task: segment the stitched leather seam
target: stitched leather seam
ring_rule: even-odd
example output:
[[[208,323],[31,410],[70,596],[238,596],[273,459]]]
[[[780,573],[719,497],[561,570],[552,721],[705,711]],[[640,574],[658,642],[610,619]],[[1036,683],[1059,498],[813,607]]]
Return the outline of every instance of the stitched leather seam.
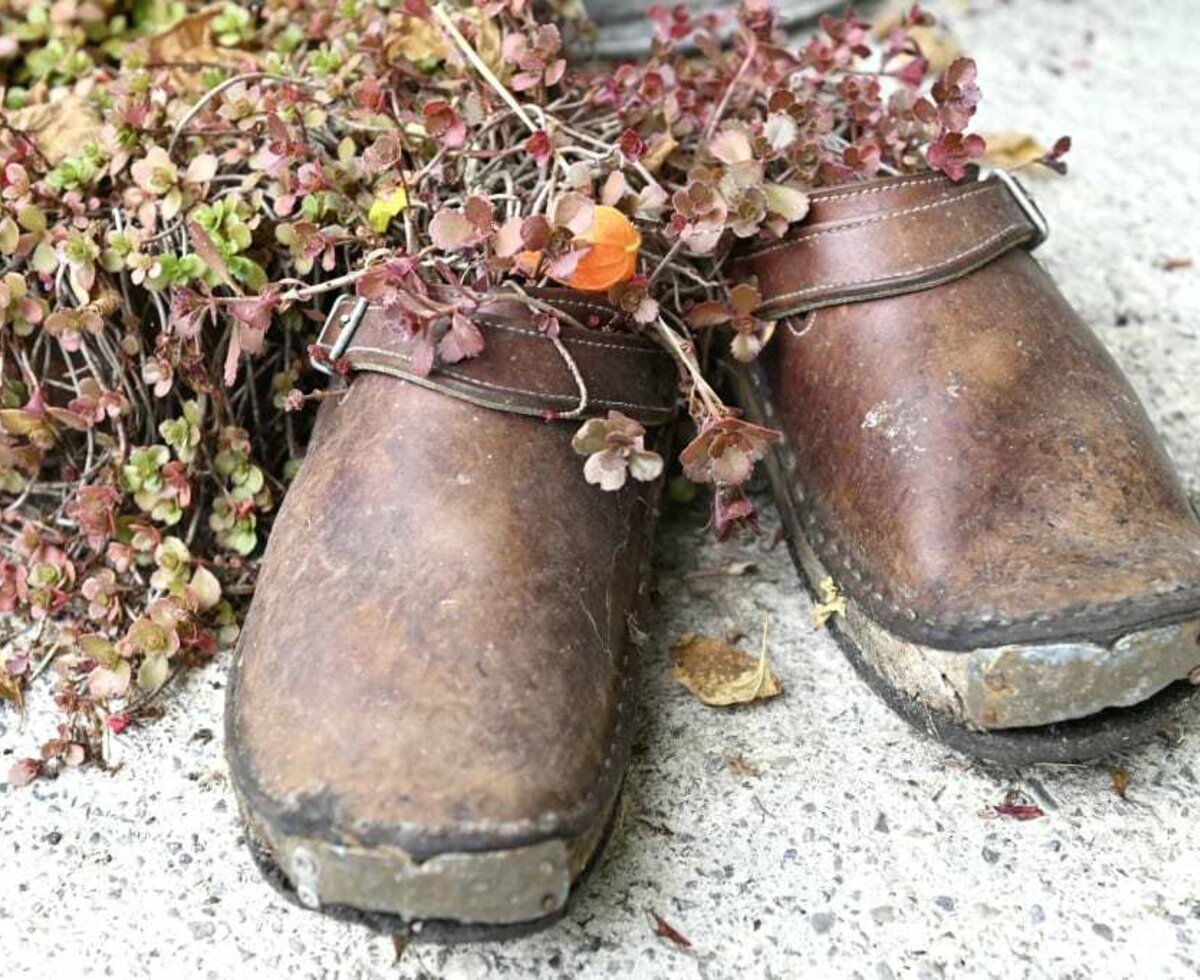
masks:
[[[618,343],[611,344],[574,338],[562,337],[563,342],[568,346],[586,346],[600,349],[617,351],[643,355],[665,357],[669,356],[665,351]],[[538,331],[521,328],[497,321],[485,315],[476,315],[473,319],[490,327],[530,338],[545,339],[545,335]]]
[[[449,377],[464,383],[506,393],[523,395],[535,398],[563,402],[574,402],[578,400],[578,394],[561,394],[542,392],[496,384],[440,367],[430,379],[436,379],[436,375]],[[373,354],[407,363],[403,355],[390,351],[373,347],[352,345],[345,354],[353,367],[353,354]],[[593,399],[595,403],[631,409],[636,411],[657,412],[667,410],[669,406],[639,404],[600,397]],[[372,366],[368,363],[361,370],[370,370]]]
[[[946,178],[939,174],[905,182],[867,188],[846,192],[838,192],[826,194],[817,193],[809,195],[812,202],[820,203],[849,199],[863,196],[894,192],[925,185],[945,182]]]
[[[818,310],[813,310],[808,312],[803,321],[802,329],[798,331],[796,328],[796,321],[794,317],[788,317],[787,329],[797,339],[802,338],[815,326]]]
[[[579,396],[575,393],[564,395],[550,394],[492,383],[473,378],[467,375],[445,369],[438,369],[438,373],[472,385],[476,385],[503,392],[524,395],[537,398],[544,398],[558,401],[575,402],[579,400]],[[639,411],[662,411],[666,406],[646,405],[615,400],[600,397],[591,400],[595,403],[616,406]]]
[[[951,264],[976,253],[984,251],[994,243],[1010,233],[1023,227],[1023,221],[1015,221],[996,233],[964,250],[944,258],[937,262],[884,276],[832,282],[809,287],[773,297],[764,302],[763,307],[769,308],[779,303],[828,290],[834,290],[854,286],[868,286],[910,278]]]
[[[1004,189],[996,184],[986,184],[970,191],[948,198],[926,204],[884,213],[826,229],[820,229],[783,241],[747,255],[745,259],[757,259],[769,254],[825,237],[850,231],[858,228],[947,207],[998,189]]]
[[[617,310],[613,307],[574,298],[556,297],[542,300],[552,306],[565,307],[572,306],[590,310],[606,315],[610,320],[615,319]],[[384,310],[382,306],[371,302],[367,312],[376,312]],[[347,295],[339,298],[338,302],[352,302],[355,297]],[[510,297],[502,296],[498,299],[512,299],[519,302],[519,295]]]
[[[572,306],[595,311],[605,315],[614,320],[617,312],[613,307],[574,298],[559,298],[544,298],[542,301],[552,306],[568,307]]]
[[[655,348],[647,348],[631,344],[613,343],[605,343],[573,338],[563,338],[564,342],[570,346],[576,345],[658,357],[669,357],[665,351]],[[511,325],[493,318],[493,315],[483,314],[476,314],[472,319],[487,326],[516,334],[533,338],[544,338],[543,334],[538,331],[525,329]],[[604,308],[594,304],[571,301],[575,305],[591,309],[604,310]],[[378,308],[372,307],[372,311]]]

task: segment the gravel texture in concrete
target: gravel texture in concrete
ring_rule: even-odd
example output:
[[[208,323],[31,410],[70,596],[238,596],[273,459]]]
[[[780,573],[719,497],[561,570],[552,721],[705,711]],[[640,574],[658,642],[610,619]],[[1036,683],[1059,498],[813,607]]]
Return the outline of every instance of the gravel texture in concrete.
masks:
[[[584,894],[560,926],[524,941],[450,949],[410,947],[396,964],[392,940],[291,907],[262,883],[244,847],[221,753],[225,659],[191,678],[160,723],[120,740],[124,765],[118,773],[80,772],[18,791],[0,784],[0,977],[61,977],[610,977],[1195,977],[1200,970],[1200,879],[1196,729],[1102,764],[1011,771],[978,765],[914,734],[867,691],[828,637],[810,628],[810,609],[783,548],[712,544],[697,510],[670,514],[662,531],[652,641],[637,667],[643,698],[622,824]],[[1200,9],[1184,0],[1013,0],[944,7],[979,65],[985,94],[980,129],[1025,129],[1049,141],[1064,131],[1075,136],[1071,176],[1035,186],[1054,231],[1041,256],[1132,378],[1193,493],[1200,482],[1200,403],[1194,395],[1200,360],[1200,267],[1167,269],[1167,259],[1200,259],[1200,132],[1189,115],[1200,102]],[[738,710],[706,709],[667,676],[667,647],[683,631],[758,633],[764,613],[773,618],[773,660],[787,693],[770,702]],[[28,752],[53,731],[46,698],[35,691],[23,731],[11,711],[0,711],[0,765]],[[1026,823],[998,817],[992,807],[1016,788],[1047,812]],[[654,934],[656,913],[692,942],[688,950]],[[697,575],[752,561],[750,575]],[[1127,800],[1113,792],[1116,767],[1129,773]],[[777,519],[764,500],[768,530]]]

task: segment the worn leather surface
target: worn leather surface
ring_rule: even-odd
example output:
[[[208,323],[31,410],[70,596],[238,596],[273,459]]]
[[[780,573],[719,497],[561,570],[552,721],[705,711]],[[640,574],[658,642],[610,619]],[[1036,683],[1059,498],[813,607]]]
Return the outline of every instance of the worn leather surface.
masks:
[[[677,396],[677,371],[669,354],[654,342],[620,327],[615,309],[593,296],[565,289],[551,288],[531,291],[536,298],[551,303],[565,318],[554,341],[531,323],[529,308],[517,300],[500,298],[486,300],[471,318],[484,337],[486,355],[436,367],[427,378],[413,372],[410,362],[411,336],[392,322],[384,308],[370,305],[355,325],[353,314],[355,299],[347,295],[337,301],[319,347],[331,354],[347,328],[353,331],[342,347],[344,360],[352,370],[387,373],[494,409],[539,416],[556,413],[577,413],[581,416],[602,415],[613,408],[648,425],[662,424],[674,418]]]
[[[784,239],[747,250],[734,264],[734,276],[757,275],[763,299],[760,315],[775,317],[853,301],[923,289],[961,276],[1037,235],[1034,225],[999,178],[955,184],[936,174],[902,179],[888,179],[813,192],[807,220],[792,227]]]
[[[1116,365],[1028,251],[1012,247],[940,284],[826,306],[786,318],[767,359],[774,418],[790,442],[792,495],[811,542],[840,585],[879,622],[905,639],[949,649],[1078,637],[1110,638],[1136,627],[1183,618],[1200,610],[1200,525],[1145,412]],[[813,284],[836,257],[837,279],[860,278],[962,249],[930,243],[928,229],[901,216],[872,222],[872,241],[857,255],[843,247],[848,235],[809,238],[800,254],[784,249],[766,252],[748,264],[769,287],[764,301]],[[814,221],[854,221],[857,210],[875,217],[970,193],[977,185],[955,186],[940,178],[916,177],[830,192],[837,214],[817,208]],[[991,204],[976,224],[962,203],[921,212],[922,218],[957,211],[958,237],[973,233],[983,242],[1005,223]]]
[[[344,397],[324,403],[308,454],[276,521],[239,649],[227,715],[231,766],[238,791],[257,816],[290,833],[308,833],[339,841],[396,846],[419,857],[450,850],[494,849],[592,830],[607,814],[619,788],[629,727],[627,626],[643,569],[658,486],[635,483],[609,494],[583,481],[583,460],[569,445],[578,422],[552,422],[493,410],[381,373],[356,375]]]

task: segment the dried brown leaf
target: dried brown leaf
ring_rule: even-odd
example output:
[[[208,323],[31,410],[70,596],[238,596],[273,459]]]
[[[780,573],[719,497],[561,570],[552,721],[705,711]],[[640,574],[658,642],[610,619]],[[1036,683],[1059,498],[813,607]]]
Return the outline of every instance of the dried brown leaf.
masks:
[[[818,629],[824,626],[835,615],[845,616],[847,609],[847,605],[845,597],[841,595],[840,591],[832,578],[826,578],[817,586],[822,599],[814,604],[812,611],[812,621],[814,629]]]
[[[418,64],[425,62],[446,60],[451,50],[451,46],[441,30],[430,21],[410,15],[400,15],[399,24],[400,30],[394,34],[388,48],[388,55],[394,60],[399,57]]]
[[[767,699],[782,693],[782,685],[769,667],[765,642],[761,657],[755,658],[730,646],[718,638],[690,633],[682,636],[672,649],[671,676],[704,703],[713,706],[725,706]]]
[[[101,127],[100,117],[85,98],[72,93],[51,103],[36,104],[7,114],[7,124],[31,139],[49,163],[56,165],[69,156],[78,155],[85,145],[98,141]]]
[[[22,678],[10,675],[0,663],[0,700],[6,700],[11,702],[16,706],[18,711],[23,715],[24,711],[24,699]]]
[[[212,22],[224,9],[225,3],[214,3],[182,18],[174,24],[146,39],[144,46],[147,63],[151,66],[169,66],[172,81],[182,89],[197,92],[204,90],[203,69],[214,66],[235,69],[249,66],[257,60],[247,52],[218,47],[212,29]]]
[[[657,913],[651,912],[655,924],[654,935],[658,937],[666,939],[682,949],[692,949],[692,943],[681,933]]]
[[[908,29],[909,35],[915,40],[924,56],[930,63],[930,72],[937,73],[943,71],[962,53],[962,45],[955,35],[942,25],[936,24],[932,26],[915,26]],[[885,40],[895,27],[900,26],[902,16],[912,8],[912,0],[893,0],[890,4],[878,14],[874,22],[873,33],[876,40]],[[906,59],[898,57],[897,64],[903,64]]]
[[[982,135],[986,143],[986,149],[983,159],[990,164],[1011,170],[1024,166],[1042,157],[1046,152],[1045,147],[1033,136],[1017,131],[998,131]]]
[[[400,14],[389,34],[388,54],[390,60],[406,59],[419,66],[446,61],[455,47],[443,30],[430,20],[407,14]],[[505,61],[502,49],[502,34],[498,20],[489,17],[483,9],[469,8],[455,12],[455,20],[485,64],[494,72],[503,77],[511,72],[512,66]]]
[[[674,831],[664,824],[654,821],[643,815],[637,814],[633,819],[646,827],[655,834],[661,836],[674,836]]]
[[[917,42],[923,56],[929,61],[931,73],[941,73],[963,54],[962,44],[955,35],[943,27],[936,25],[932,27],[921,26],[910,28],[909,34]]]
[[[668,134],[660,134],[651,140],[650,146],[640,159],[640,162],[651,175],[657,173],[679,144]]]
[[[146,52],[151,64],[193,63],[207,61],[216,53],[210,24],[222,11],[224,3],[214,3],[181,19],[146,39]]]
[[[1127,791],[1130,779],[1130,775],[1128,771],[1123,768],[1118,767],[1113,770],[1111,774],[1113,790],[1122,800],[1128,800]]]
[[[739,776],[754,777],[762,776],[762,770],[757,766],[740,755],[727,755],[725,758],[726,763],[732,772]]]
[[[409,938],[402,933],[397,932],[392,934],[393,949],[394,953],[393,966],[399,963],[403,957],[409,945]]]

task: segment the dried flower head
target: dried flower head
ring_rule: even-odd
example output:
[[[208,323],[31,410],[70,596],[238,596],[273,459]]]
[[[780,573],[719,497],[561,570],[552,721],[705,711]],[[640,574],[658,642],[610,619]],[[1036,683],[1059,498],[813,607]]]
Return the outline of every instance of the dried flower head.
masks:
[[[641,424],[617,411],[609,411],[607,418],[591,418],[577,431],[572,440],[572,446],[576,453],[587,456],[584,468],[584,479],[606,491],[620,490],[625,484],[628,475],[641,482],[653,481],[663,472],[664,462],[659,454],[644,447],[645,429]]]

